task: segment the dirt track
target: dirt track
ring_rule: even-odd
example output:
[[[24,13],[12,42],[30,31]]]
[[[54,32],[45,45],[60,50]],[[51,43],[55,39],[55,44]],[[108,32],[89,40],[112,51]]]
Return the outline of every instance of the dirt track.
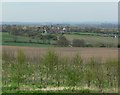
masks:
[[[72,47],[66,48],[61,48],[55,47],[57,48],[53,48],[51,49],[53,50],[55,50],[60,56],[65,57],[63,56],[71,57],[78,53],[82,56],[80,57],[87,58],[93,57],[105,59],[108,58],[113,58],[117,59],[118,57],[118,49],[116,48],[70,48]],[[15,52],[19,49],[22,49],[25,53],[26,54],[32,57],[35,56],[39,56],[37,55],[43,56],[41,55],[45,54],[46,51],[51,48],[42,48],[38,47],[39,48],[32,47],[28,47],[12,46],[2,46],[2,50],[12,51]]]

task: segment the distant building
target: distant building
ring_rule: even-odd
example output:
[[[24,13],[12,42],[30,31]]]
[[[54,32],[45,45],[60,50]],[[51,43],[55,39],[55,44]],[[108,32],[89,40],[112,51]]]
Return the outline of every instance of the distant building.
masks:
[[[47,34],[47,31],[45,30],[42,32],[45,34]]]
[[[64,28],[61,30],[66,31],[66,28]]]
[[[66,31],[60,31],[60,33],[64,33]]]
[[[114,37],[115,38],[117,38],[116,34]]]
[[[61,28],[63,29],[59,32],[63,34],[64,32],[65,34],[66,28]]]
[[[25,26],[21,29],[26,30],[28,28]]]

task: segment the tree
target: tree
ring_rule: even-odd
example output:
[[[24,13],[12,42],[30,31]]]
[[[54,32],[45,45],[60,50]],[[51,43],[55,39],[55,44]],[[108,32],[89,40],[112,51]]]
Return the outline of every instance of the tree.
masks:
[[[63,47],[67,47],[69,45],[69,41],[64,37],[66,36],[60,36],[58,40],[57,41],[57,45]]]
[[[37,39],[37,43],[39,43],[40,39],[41,41],[43,37],[41,33],[38,33],[35,38]]]
[[[26,76],[28,73],[33,72],[29,69],[31,68],[28,68],[28,64],[26,62],[26,57],[22,50],[18,50],[17,54],[16,59],[12,65],[12,68],[11,72],[12,76],[12,80],[15,80],[13,81],[17,83],[18,92],[20,88],[20,83],[24,81],[27,77]]]
[[[48,78],[52,78],[52,82],[55,77],[57,81],[57,85],[59,86],[58,75],[58,55],[53,51],[49,50],[46,54],[45,56],[44,54],[43,61],[44,67],[46,74],[46,85],[48,85],[48,81],[51,80]]]
[[[78,80],[77,80],[79,85],[81,85],[84,75],[84,67],[83,60],[79,54],[76,54],[73,58],[71,62],[72,62],[73,66],[71,67],[75,70],[76,70],[79,75],[78,76]]]

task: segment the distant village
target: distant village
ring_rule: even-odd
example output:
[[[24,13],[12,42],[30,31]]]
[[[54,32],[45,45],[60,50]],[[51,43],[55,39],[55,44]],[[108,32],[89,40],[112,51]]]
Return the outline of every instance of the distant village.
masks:
[[[0,30],[2,30],[2,32],[6,32],[7,30],[7,32],[11,31],[22,32],[38,32],[46,34],[49,33],[61,33],[61,34],[65,33],[69,33],[73,32],[78,33],[82,32],[83,33],[101,33],[103,37],[104,36],[109,36],[117,38],[118,36],[118,29],[113,27],[114,28],[103,28],[95,26],[94,27],[86,26],[83,27],[83,24],[82,26],[78,25],[65,25],[57,24],[53,25],[55,24],[51,25],[5,25],[7,24],[3,25],[0,27]]]
[[[43,25],[7,25],[5,24],[1,26],[3,35],[7,35],[12,39],[8,40],[6,37],[8,36],[6,36],[2,38],[6,40],[3,40],[4,44],[17,43],[27,43],[42,44],[55,46],[68,47],[115,47],[117,46],[116,42],[113,46],[112,44],[113,44],[112,42],[106,43],[105,39],[112,38],[116,39],[116,41],[119,36],[118,35],[118,29],[115,27],[104,27],[94,26],[72,25],[57,24]],[[100,38],[105,40],[101,41],[99,40],[98,42],[96,41],[97,37],[102,37]],[[92,37],[94,39],[89,41],[90,40],[86,40],[86,37],[90,37],[88,38]],[[24,37],[23,41],[22,38],[22,37]],[[95,40],[96,44],[94,42]]]

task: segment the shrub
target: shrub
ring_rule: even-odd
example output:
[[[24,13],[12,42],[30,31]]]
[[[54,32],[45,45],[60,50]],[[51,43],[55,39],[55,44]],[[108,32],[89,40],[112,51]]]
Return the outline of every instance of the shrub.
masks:
[[[89,47],[93,47],[93,45],[91,44],[87,44],[84,46]]]
[[[78,39],[74,39],[72,42],[72,46],[75,47],[84,47],[85,45],[85,41],[83,40]]]

